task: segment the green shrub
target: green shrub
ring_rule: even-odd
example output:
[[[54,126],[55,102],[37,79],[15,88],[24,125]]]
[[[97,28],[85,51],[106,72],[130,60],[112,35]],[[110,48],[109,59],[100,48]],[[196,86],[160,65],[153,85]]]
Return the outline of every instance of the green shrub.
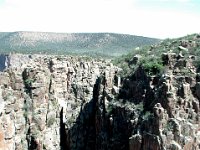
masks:
[[[29,78],[24,81],[26,85],[30,85],[29,86],[34,82],[34,79],[31,79]]]
[[[147,111],[146,111],[144,115],[142,117],[143,120],[147,120],[152,116],[151,112]]]
[[[200,69],[200,57],[197,57],[197,58],[194,62],[195,67],[198,69]]]
[[[56,120],[57,119],[52,117],[48,119],[47,124],[48,127],[52,126],[56,121]]]
[[[141,65],[144,67],[145,72],[146,72],[150,75],[157,75],[161,73],[164,68],[164,67],[161,63],[157,62],[148,62]]]

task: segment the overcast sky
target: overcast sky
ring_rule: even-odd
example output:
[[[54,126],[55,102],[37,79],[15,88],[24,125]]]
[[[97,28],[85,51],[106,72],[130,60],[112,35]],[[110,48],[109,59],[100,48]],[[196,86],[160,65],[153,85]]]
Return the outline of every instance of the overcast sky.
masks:
[[[32,31],[55,32],[106,32],[123,33],[135,35],[139,35],[159,38],[178,37],[193,33],[200,33],[200,0],[0,0],[0,32],[11,31]]]

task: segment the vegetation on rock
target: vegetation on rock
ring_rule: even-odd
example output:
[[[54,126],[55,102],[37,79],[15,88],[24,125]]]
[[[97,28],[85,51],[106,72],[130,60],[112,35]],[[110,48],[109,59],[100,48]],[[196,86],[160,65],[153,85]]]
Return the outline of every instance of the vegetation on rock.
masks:
[[[129,54],[113,59],[113,63],[123,69],[123,73],[122,74],[123,76],[127,76],[133,73],[136,68],[140,65],[142,65],[147,73],[151,74],[158,74],[164,71],[164,66],[162,60],[162,54],[165,53],[169,53],[167,52],[179,54],[180,57],[184,56],[185,57],[193,59],[193,63],[198,69],[200,66],[200,35],[198,34],[193,34],[187,36],[175,39],[168,39],[164,40],[157,44],[149,46],[145,46],[132,50]]]

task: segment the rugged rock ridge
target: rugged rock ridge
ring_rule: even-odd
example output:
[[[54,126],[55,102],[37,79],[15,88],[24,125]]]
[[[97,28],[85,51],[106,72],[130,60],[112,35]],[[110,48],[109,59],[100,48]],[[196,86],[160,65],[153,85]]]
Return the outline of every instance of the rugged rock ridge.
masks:
[[[146,149],[159,150],[167,149],[180,150],[182,149],[187,150],[195,150],[200,149],[200,113],[199,109],[200,105],[199,100],[199,74],[195,67],[193,66],[192,62],[195,57],[185,57],[175,53],[168,52],[163,54],[162,58],[165,68],[164,72],[160,75],[154,76],[146,75],[142,67],[139,67],[133,76],[125,81],[122,89],[123,93],[121,97],[136,104],[137,103],[142,103],[143,107],[141,113],[139,117],[133,120],[134,124],[138,127],[129,131],[133,133],[129,139],[129,149],[134,150],[141,150],[139,149],[148,150]]]
[[[162,59],[165,69],[161,75],[148,75],[141,65],[132,75],[122,80],[116,73],[121,70],[110,63],[102,60],[96,61],[78,57],[61,57],[37,55],[28,56],[26,55],[16,55],[10,56],[5,66],[9,66],[5,71],[0,74],[0,83],[1,87],[0,94],[0,149],[30,149],[43,150],[41,149],[54,150],[60,149],[67,150],[161,150],[196,150],[200,149],[200,93],[200,75],[198,69],[193,66],[193,62],[194,56],[185,57],[179,54],[169,52],[162,55]],[[11,63],[18,59],[20,63]]]
[[[81,135],[74,133],[69,133],[66,131],[72,127],[75,128],[74,123],[82,110],[91,100],[96,93],[92,91],[97,78],[105,73],[112,86],[112,80],[119,69],[108,62],[99,60],[100,61],[89,61],[85,58],[67,57],[59,57],[36,55],[29,56],[25,55],[12,55],[10,56],[5,56],[10,60],[6,63],[10,65],[5,71],[0,73],[0,121],[0,149],[5,150],[16,149],[20,150],[25,149],[39,149],[37,150],[45,149],[52,150],[71,148],[69,149],[74,149],[75,143],[74,139]],[[88,113],[84,113],[84,117],[87,117]],[[16,61],[18,63],[12,63]]]

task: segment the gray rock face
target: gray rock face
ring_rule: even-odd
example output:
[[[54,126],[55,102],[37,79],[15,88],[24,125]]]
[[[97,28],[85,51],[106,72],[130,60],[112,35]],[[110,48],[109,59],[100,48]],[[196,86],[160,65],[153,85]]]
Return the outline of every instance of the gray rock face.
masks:
[[[181,58],[181,62],[187,62],[183,65],[180,64],[180,59],[175,59],[179,56],[174,53],[163,54],[163,61],[168,68],[166,72],[160,76],[148,76],[142,67],[139,67],[132,76],[121,80],[117,73],[120,69],[114,66],[109,62],[102,60],[87,60],[87,58],[64,56],[55,56],[33,55],[31,57],[26,55],[13,55],[8,58],[9,65],[0,74],[0,150],[59,150],[146,150],[150,149],[155,150],[177,150],[181,149],[186,150],[196,150],[200,149],[200,105],[199,101],[200,95],[199,75],[192,64],[183,58]],[[186,66],[193,70],[188,74],[184,71]],[[18,60],[19,63],[13,63]]]
[[[200,126],[199,113],[199,89],[198,73],[194,72],[195,69],[191,62],[189,58],[180,58],[188,64],[180,66],[180,59],[175,59],[179,57],[176,53],[167,53],[162,55],[162,58],[164,63],[168,69],[165,74],[158,78],[153,76],[151,77],[143,76],[142,71],[142,67],[133,75],[132,80],[128,80],[122,89],[126,92],[126,99],[128,99],[134,103],[138,101],[138,98],[144,104],[143,111],[141,114],[142,119],[139,119],[137,123],[138,125],[139,135],[138,131],[132,132],[135,130],[129,131],[133,133],[132,134],[129,140],[129,148],[134,150],[133,146],[137,149],[154,149],[152,150],[175,149],[194,150],[200,149],[199,126]],[[186,74],[185,69],[189,68],[193,69]],[[144,93],[143,97],[137,93]],[[129,92],[132,91],[137,91],[140,90],[139,92]],[[137,72],[140,72],[140,75],[138,76]],[[139,84],[138,88],[135,87]],[[138,141],[142,138],[141,142]]]
[[[67,133],[67,130],[73,127],[82,110],[93,98],[93,88],[96,82],[97,78],[104,74],[105,71],[110,85],[112,88],[112,80],[118,68],[105,61],[89,61],[84,58],[57,56],[51,56],[33,55],[30,57],[26,55],[13,55],[6,58],[2,56],[2,62],[9,58],[9,64],[5,71],[0,73],[0,129],[0,149],[5,150],[10,150],[35,149],[40,150],[42,149],[55,150],[68,147],[74,149],[76,138],[83,138],[85,137],[74,133]],[[87,117],[88,113],[86,111],[83,117]],[[82,143],[79,143],[79,147],[81,147]],[[79,126],[76,127],[80,129]],[[83,130],[83,135],[85,134]]]

